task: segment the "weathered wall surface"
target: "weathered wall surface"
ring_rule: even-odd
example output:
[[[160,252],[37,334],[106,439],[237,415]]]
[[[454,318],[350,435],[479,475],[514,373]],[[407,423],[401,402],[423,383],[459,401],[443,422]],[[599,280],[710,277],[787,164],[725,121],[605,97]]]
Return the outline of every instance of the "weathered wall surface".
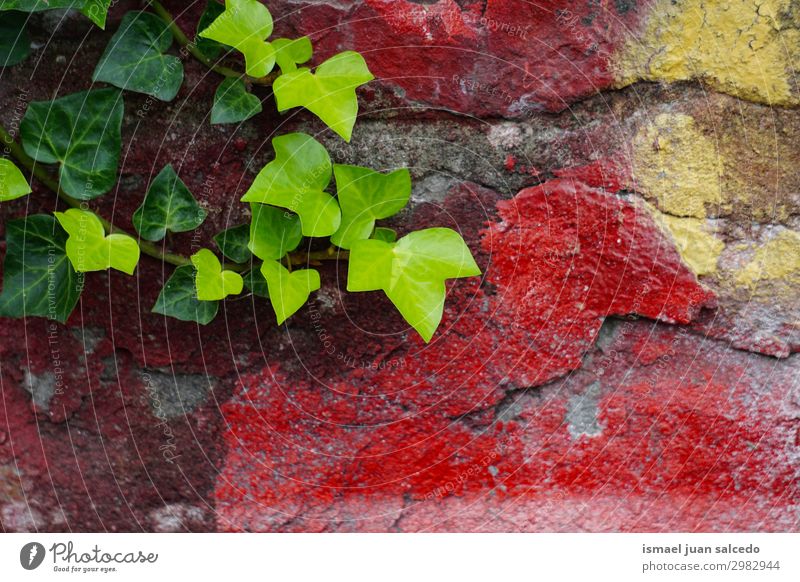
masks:
[[[377,79],[360,94],[363,114],[348,145],[304,113],[265,113],[239,128],[209,125],[207,115],[218,79],[195,62],[185,62],[187,78],[176,101],[144,108],[144,97],[127,94],[120,189],[99,200],[100,213],[125,225],[151,178],[169,161],[212,213],[197,235],[177,235],[171,243],[181,252],[209,243],[212,234],[248,218],[239,198],[269,156],[271,135],[297,129],[319,136],[337,160],[383,169],[408,165],[416,183],[411,206],[393,222],[401,231],[435,224],[460,229],[486,275],[450,285],[443,325],[431,343],[424,345],[380,294],[344,294],[345,267],[324,266],[322,289],[281,329],[266,303],[248,298],[227,302],[214,324],[201,328],[148,313],[169,270],[145,258],[134,277],[94,273],[78,309],[65,327],[40,320],[0,320],[0,524],[4,530],[446,531],[797,530],[800,523],[800,275],[800,4],[797,0],[528,2],[517,0],[364,1],[270,2],[278,36],[310,34],[320,59],[346,47],[362,51]],[[29,101],[87,88],[94,64],[129,3],[117,4],[108,33],[90,29],[79,19],[41,18],[35,38],[43,43],[28,62],[0,76],[0,117],[11,126]],[[32,198],[0,207],[2,220],[54,206],[52,195],[37,190]],[[188,31],[203,7],[167,1]]]

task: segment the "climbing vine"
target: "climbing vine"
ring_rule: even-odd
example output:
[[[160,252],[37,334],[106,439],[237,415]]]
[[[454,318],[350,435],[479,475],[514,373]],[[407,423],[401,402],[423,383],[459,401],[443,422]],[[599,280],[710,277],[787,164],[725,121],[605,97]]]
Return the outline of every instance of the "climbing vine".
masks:
[[[334,163],[323,145],[307,134],[291,133],[273,138],[274,158],[259,173],[241,200],[250,205],[251,222],[231,227],[213,237],[219,254],[206,247],[188,257],[162,250],[168,233],[186,233],[198,228],[208,216],[171,164],[166,166],[152,179],[132,220],[136,233],[126,232],[90,210],[90,202],[112,190],[117,183],[125,91],[145,94],[164,103],[175,99],[185,77],[181,59],[171,53],[174,43],[222,77],[211,104],[211,124],[242,123],[262,112],[262,101],[250,91],[253,85],[271,85],[277,110],[281,112],[302,106],[349,143],[358,112],[357,89],[374,78],[361,54],[347,50],[313,66],[313,47],[309,38],[270,40],[274,24],[269,10],[257,0],[209,0],[191,41],[159,1],[148,2],[144,10],[125,14],[90,77],[93,83],[106,86],[30,104],[19,126],[19,142],[4,128],[0,127],[7,157],[0,158],[0,203],[31,194],[31,186],[21,169],[57,194],[69,209],[8,221],[0,315],[14,317],[41,316],[65,322],[79,301],[85,272],[114,269],[132,276],[143,254],[176,266],[154,303],[152,312],[205,325],[214,319],[221,301],[246,291],[270,301],[279,326],[296,312],[320,286],[320,274],[313,266],[324,260],[348,261],[347,291],[383,291],[424,340],[429,342],[441,321],[447,280],[481,274],[462,236],[448,228],[430,228],[412,232],[399,239],[394,231],[376,224],[405,208],[411,195],[411,177],[405,167],[385,174],[368,168]],[[111,0],[0,0],[0,66],[14,66],[29,57],[30,42],[25,28],[30,12],[65,7],[77,9],[103,29]],[[303,241],[313,238],[330,240],[326,251],[297,251]],[[244,60],[244,72],[221,64],[233,55]]]

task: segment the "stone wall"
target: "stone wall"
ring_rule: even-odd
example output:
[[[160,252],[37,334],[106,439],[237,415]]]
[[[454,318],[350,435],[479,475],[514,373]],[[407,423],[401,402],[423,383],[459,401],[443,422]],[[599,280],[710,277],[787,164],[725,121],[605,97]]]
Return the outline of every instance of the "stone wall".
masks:
[[[360,50],[378,79],[359,92],[362,115],[348,145],[305,112],[275,113],[265,88],[266,112],[241,126],[210,126],[207,115],[219,79],[194,60],[185,61],[186,79],[177,100],[141,111],[147,98],[127,93],[120,187],[98,201],[98,212],[126,227],[151,178],[169,162],[211,213],[199,233],[174,236],[171,248],[188,253],[223,228],[248,220],[239,199],[270,155],[273,134],[304,130],[326,143],[335,161],[386,169],[407,165],[415,181],[411,206],[392,222],[401,232],[426,226],[449,226],[462,232],[485,276],[450,283],[443,324],[430,345],[421,341],[380,293],[346,294],[344,265],[321,266],[323,286],[285,326],[277,329],[269,304],[249,297],[226,302],[215,322],[204,327],[156,317],[149,310],[171,269],[145,257],[133,278],[115,272],[89,275],[81,303],[65,327],[41,320],[0,320],[0,525],[4,531],[675,531],[796,531],[800,522],[800,90],[800,2],[793,0],[706,2],[697,0],[469,1],[341,0],[324,2],[270,1],[278,36],[311,35],[317,62],[342,49]],[[53,12],[38,17],[33,33],[37,48],[26,63],[0,73],[0,118],[9,126],[29,102],[88,88],[96,61],[125,11],[139,4],[123,0],[113,7],[107,32],[91,28],[82,18]],[[0,206],[0,221],[54,207],[53,195],[38,187],[31,198]],[[166,2],[186,32],[194,28],[201,4]]]

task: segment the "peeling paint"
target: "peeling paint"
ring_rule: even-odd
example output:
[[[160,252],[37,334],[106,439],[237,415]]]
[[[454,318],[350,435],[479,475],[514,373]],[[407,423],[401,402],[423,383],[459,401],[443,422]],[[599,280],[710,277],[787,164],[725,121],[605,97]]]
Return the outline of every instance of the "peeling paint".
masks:
[[[706,205],[720,205],[723,201],[720,184],[722,164],[713,141],[698,131],[693,118],[689,115],[664,113],[657,116],[636,134],[633,141],[634,165],[633,170],[636,189],[653,198],[661,211],[676,216],[706,218]]]
[[[800,103],[800,97],[792,88],[792,75],[800,63],[800,33],[796,15],[792,16],[792,0],[737,0],[718,2],[661,0],[653,4],[643,34],[630,39],[613,61],[619,87],[641,80],[673,82],[700,78],[716,90],[753,101],[776,105],[795,105]]]
[[[783,230],[756,251],[754,258],[736,275],[736,284],[755,290],[759,282],[766,281],[783,281],[793,286],[800,285],[800,233],[788,230]],[[797,287],[792,290],[797,294]]]
[[[598,403],[600,395],[601,386],[599,382],[595,382],[589,386],[583,394],[574,396],[568,401],[567,408],[566,421],[568,424],[568,430],[573,439],[577,439],[583,436],[594,437],[600,435],[603,429],[598,420]]]
[[[686,218],[673,216],[662,213],[650,205],[647,205],[659,226],[671,236],[682,259],[692,270],[698,276],[713,274],[717,272],[717,264],[720,256],[725,247],[724,243],[709,232],[709,228],[706,220],[690,217]]]

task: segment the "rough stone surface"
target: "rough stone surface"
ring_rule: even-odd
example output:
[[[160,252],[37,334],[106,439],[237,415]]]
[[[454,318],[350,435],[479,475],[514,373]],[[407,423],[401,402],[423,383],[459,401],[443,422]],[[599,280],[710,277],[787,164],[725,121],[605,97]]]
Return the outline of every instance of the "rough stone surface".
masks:
[[[249,219],[239,199],[270,156],[274,132],[307,131],[325,143],[335,161],[385,169],[408,166],[415,181],[410,207],[387,223],[402,233],[428,226],[449,226],[462,232],[485,275],[450,283],[443,324],[430,344],[424,344],[380,293],[346,294],[346,265],[321,266],[323,286],[284,327],[276,328],[269,303],[247,296],[224,303],[215,322],[203,328],[150,314],[150,308],[171,269],[145,257],[132,278],[116,272],[89,275],[80,305],[65,326],[38,319],[0,321],[0,526],[5,531],[780,531],[800,530],[800,111],[798,107],[797,1],[731,2],[727,12],[693,0],[644,2],[402,1],[267,2],[276,17],[276,36],[311,35],[318,62],[347,47],[361,51],[378,79],[359,92],[362,114],[349,145],[304,112],[274,113],[269,90],[256,88],[266,111],[241,126],[210,126],[207,116],[219,78],[194,60],[185,61],[186,79],[176,100],[166,104],[126,92],[120,186],[92,206],[127,229],[151,178],[170,162],[210,214],[198,232],[172,236],[169,247],[184,254],[208,245],[214,233]],[[0,70],[0,120],[15,130],[29,102],[86,89],[94,65],[125,11],[141,4],[126,0],[115,4],[105,33],[70,14],[44,13],[32,21],[33,56],[20,66]],[[7,219],[54,208],[53,196],[35,183],[33,196],[0,206],[0,237]],[[203,3],[166,2],[185,31],[193,30]]]

